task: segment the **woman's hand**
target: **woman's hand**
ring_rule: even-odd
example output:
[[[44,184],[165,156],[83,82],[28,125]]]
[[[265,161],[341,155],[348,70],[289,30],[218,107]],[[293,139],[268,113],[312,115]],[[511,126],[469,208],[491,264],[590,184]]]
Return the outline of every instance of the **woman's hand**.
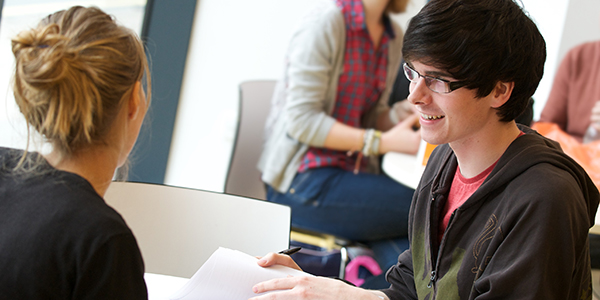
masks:
[[[399,101],[393,104],[392,108],[390,110],[390,114],[393,114],[394,118],[390,115],[390,119],[393,123],[395,120],[399,121],[394,123],[398,123],[404,120],[412,115],[416,112],[415,106],[407,100],[402,100],[404,101]]]
[[[389,130],[382,134],[380,144],[380,153],[383,154],[389,152],[397,152],[409,154],[417,154],[421,140],[418,118],[419,118],[418,114],[413,113],[402,121]]]

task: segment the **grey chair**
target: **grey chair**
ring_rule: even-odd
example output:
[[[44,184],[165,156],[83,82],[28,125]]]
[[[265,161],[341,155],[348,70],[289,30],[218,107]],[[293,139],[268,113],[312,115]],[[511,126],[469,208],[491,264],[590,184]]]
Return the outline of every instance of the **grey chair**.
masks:
[[[262,149],[264,138],[264,130],[267,117],[271,106],[271,102],[276,84],[276,80],[252,80],[242,82],[239,86],[239,118],[232,157],[226,179],[224,193],[266,200],[266,190],[259,171],[257,165]],[[343,278],[345,274],[345,267],[348,260],[348,254],[346,246],[350,244],[349,241],[330,235],[292,227],[291,234],[291,240],[313,245],[330,250],[340,250],[341,260],[339,277]]]
[[[259,171],[257,165],[262,149],[265,124],[270,107],[270,103],[276,83],[276,80],[255,80],[242,82],[239,87],[239,103],[238,114],[239,116],[234,144],[233,152],[226,179],[224,192],[228,194],[240,195],[266,200],[266,190]]]

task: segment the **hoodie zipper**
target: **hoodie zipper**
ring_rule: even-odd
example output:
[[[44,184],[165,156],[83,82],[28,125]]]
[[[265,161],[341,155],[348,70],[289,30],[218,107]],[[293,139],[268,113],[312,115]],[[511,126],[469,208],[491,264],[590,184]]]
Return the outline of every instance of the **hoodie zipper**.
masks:
[[[433,289],[433,298],[431,299],[435,299],[435,283],[437,279],[437,268],[439,264],[440,254],[440,249],[438,249],[437,254],[437,256],[435,262],[432,258],[432,270],[430,273],[429,283],[427,284],[427,288],[432,289]],[[434,206],[437,195],[436,195],[431,199],[430,208],[430,213],[432,213],[434,209]],[[433,251],[432,242],[432,238],[430,234],[430,239],[429,244]],[[434,223],[429,223],[432,224]]]
[[[434,270],[435,271],[431,271],[430,281],[427,286],[428,288],[432,288],[434,283],[436,279],[436,271]]]
[[[447,226],[442,237],[437,254],[437,255],[434,266],[432,266],[432,270],[430,274],[430,280],[427,286],[429,288],[433,288],[433,295],[432,299],[436,299],[437,293],[435,284],[438,278],[438,269],[441,257],[442,249],[442,245],[445,241],[446,237],[446,235],[452,223],[456,213],[456,210],[452,212],[452,213]],[[435,198],[432,198],[432,201],[431,206],[435,202]]]

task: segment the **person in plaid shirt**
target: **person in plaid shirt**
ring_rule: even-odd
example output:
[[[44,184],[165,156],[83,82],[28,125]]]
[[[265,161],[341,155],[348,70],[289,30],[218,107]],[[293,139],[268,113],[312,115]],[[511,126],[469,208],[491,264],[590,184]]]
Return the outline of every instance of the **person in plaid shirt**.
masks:
[[[379,155],[391,151],[415,154],[419,148],[420,132],[412,127],[418,120],[407,100],[391,108],[387,104],[401,61],[402,30],[388,15],[405,11],[409,0],[323,0],[302,22],[291,40],[284,74],[275,91],[274,104],[267,125],[272,123],[259,165],[263,180],[267,185],[267,200],[292,206],[292,226],[331,234],[351,240],[363,242],[372,248],[380,265],[384,270],[393,265],[398,254],[407,247],[407,218],[414,190],[399,183],[379,171]],[[364,285],[378,287],[386,283],[381,275],[378,281],[375,277]]]

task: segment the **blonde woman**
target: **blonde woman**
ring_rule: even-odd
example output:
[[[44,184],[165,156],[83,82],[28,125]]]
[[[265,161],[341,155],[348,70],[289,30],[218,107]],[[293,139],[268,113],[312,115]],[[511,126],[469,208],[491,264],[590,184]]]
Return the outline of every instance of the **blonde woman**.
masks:
[[[103,197],[110,183],[116,168],[124,164],[137,138],[148,104],[143,86],[144,78],[149,82],[148,65],[142,43],[135,33],[117,24],[113,18],[96,8],[73,7],[67,10],[57,12],[43,19],[36,28],[23,31],[12,40],[12,48],[16,61],[16,70],[14,76],[14,93],[16,101],[31,131],[36,130],[53,148],[48,155],[0,147],[0,290],[4,299],[148,299],[144,280],[144,264],[134,236],[120,215],[104,202]]]

